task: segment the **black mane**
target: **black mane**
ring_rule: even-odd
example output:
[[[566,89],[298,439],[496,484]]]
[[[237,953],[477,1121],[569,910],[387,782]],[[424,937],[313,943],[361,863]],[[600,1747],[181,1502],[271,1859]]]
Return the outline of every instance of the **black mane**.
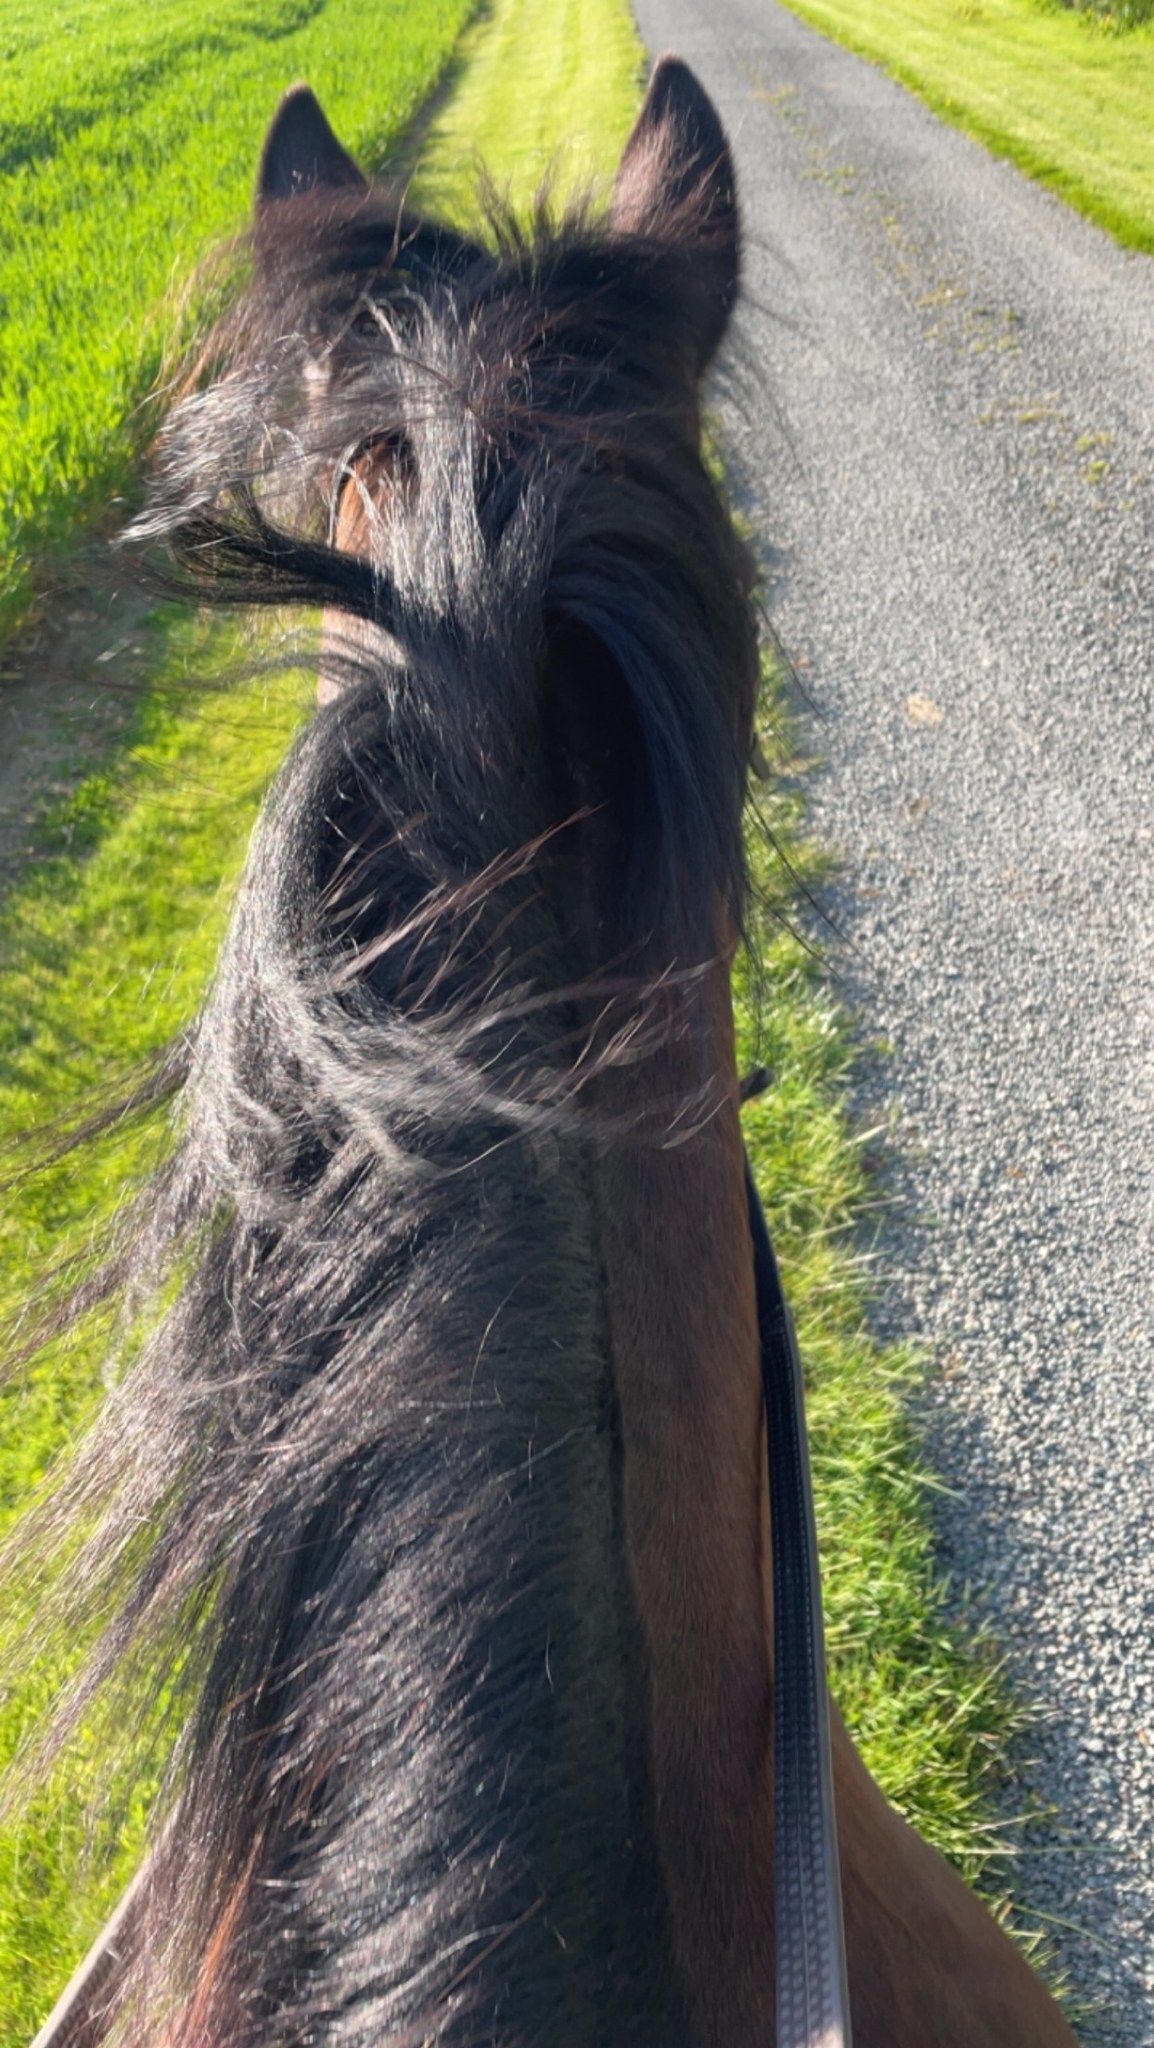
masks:
[[[527,230],[493,205],[488,249],[397,212],[398,198],[385,192],[273,206],[255,236],[256,285],[216,340],[228,371],[180,410],[168,430],[153,502],[133,531],[136,541],[164,540],[180,564],[180,587],[216,603],[328,606],[378,632],[349,641],[353,671],[409,692],[405,715],[429,726],[449,772],[483,780],[466,801],[509,796],[506,768],[540,744],[542,671],[558,638],[591,638],[638,733],[630,800],[630,882],[645,892],[639,915],[691,924],[704,904],[712,920],[719,890],[738,917],[745,883],[740,819],[755,676],[751,565],[701,461],[695,396],[685,364],[699,270],[674,235],[621,234],[582,211],[556,221],[544,204]],[[332,548],[324,514],[366,436],[391,451],[404,491],[404,514],[382,524],[373,563]]]
[[[408,217],[381,191],[321,195],[266,209],[254,243],[254,284],[213,343],[213,372],[172,416],[150,502],[131,537],[201,600],[323,608],[335,697],[295,744],[259,826],[215,983],[183,1061],[173,1156],[123,1223],[118,1251],[62,1318],[106,1295],[123,1301],[130,1362],[58,1493],[29,1525],[24,1557],[58,1545],[57,1627],[101,1609],[112,1616],[63,1722],[121,1669],[166,1668],[187,1717],[164,1803],[171,1817],[150,1878],[136,1980],[138,2036],[211,1955],[228,2022],[195,2007],[180,2048],[285,2044],[672,2044],[681,2038],[652,1853],[636,1630],[617,1521],[615,1398],[599,1283],[591,1150],[603,1141],[582,1093],[599,1060],[642,1056],[654,981],[676,991],[708,956],[722,905],[740,922],[744,881],[739,821],[756,669],[750,564],[701,459],[692,352],[698,273],[674,231],[621,233],[582,212],[523,230],[496,213],[487,247]],[[387,465],[393,504],[364,560],[332,545],[332,506],[367,446]],[[576,931],[566,849],[611,812],[616,885],[593,928]]]

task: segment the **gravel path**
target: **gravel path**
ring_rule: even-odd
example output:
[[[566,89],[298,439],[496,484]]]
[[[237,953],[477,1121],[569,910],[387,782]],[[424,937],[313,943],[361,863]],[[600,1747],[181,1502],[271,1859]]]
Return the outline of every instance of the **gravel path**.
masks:
[[[893,1124],[895,1203],[878,1244],[885,1330],[923,1341],[933,1363],[923,1413],[931,1459],[956,1492],[941,1508],[942,1560],[1008,1644],[1013,1675],[1040,1707],[1015,1799],[1056,1810],[1032,1835],[1018,1885],[1092,2009],[1082,2037],[1117,2048],[1154,2048],[1154,1403],[1154,262],[1127,254],[874,71],[763,0],[637,0],[638,23],[651,49],[676,48],[700,71],[735,136],[748,233],[745,389],[723,401],[733,465],[767,548],[775,620],[810,694],[814,824],[846,864],[832,908],[845,941],[837,960],[865,1048],[861,1110]]]

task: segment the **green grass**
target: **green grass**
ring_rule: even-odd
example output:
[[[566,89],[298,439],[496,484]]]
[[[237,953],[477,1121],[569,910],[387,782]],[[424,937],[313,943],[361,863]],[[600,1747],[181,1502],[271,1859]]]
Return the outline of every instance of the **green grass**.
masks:
[[[194,1012],[222,932],[250,821],[306,701],[304,684],[292,677],[270,693],[203,694],[188,681],[229,667],[228,638],[179,619],[151,628],[156,683],[137,711],[128,749],[55,806],[40,825],[36,864],[0,914],[0,1121],[7,1132],[25,1129],[130,1070]],[[135,1788],[117,1846],[101,1842],[93,1880],[76,1884],[85,1846],[85,1802],[103,1782],[100,1725],[95,1724],[21,1824],[0,1831],[0,2043],[9,2048],[28,2039],[137,1861],[148,1786]],[[26,1184],[0,1214],[0,1307],[14,1303],[67,1247],[80,1250],[156,1158],[158,1133],[148,1129],[119,1134]],[[16,1513],[61,1446],[85,1420],[99,1391],[100,1329],[38,1359],[34,1372],[0,1389],[0,1525]],[[61,1674],[49,1667],[0,1716],[0,1756],[11,1756]]]
[[[147,422],[137,405],[155,376],[166,334],[180,318],[157,309],[214,239],[238,226],[248,206],[262,131],[282,90],[302,73],[309,76],[350,145],[376,162],[440,73],[475,0],[190,0],[6,0],[0,39],[0,635],[28,600],[31,559],[58,545],[124,485]]]
[[[934,1481],[923,1464],[905,1406],[919,1369],[910,1352],[879,1350],[868,1333],[869,1268],[855,1245],[856,1229],[875,1200],[864,1143],[851,1129],[846,1108],[852,1053],[846,1021],[832,1002],[819,959],[797,928],[799,891],[818,888],[827,863],[804,832],[804,814],[779,690],[771,673],[766,677],[764,751],[782,779],[770,795],[761,790],[749,839],[756,890],[753,959],[739,965],[735,988],[740,1063],[766,1065],[773,1084],[743,1112],[747,1144],[795,1314],[805,1371],[832,1686],[868,1766],[905,1815],[973,1881],[998,1895],[1007,1877],[1006,1843],[991,1827],[991,1796],[1000,1758],[1022,1724],[986,1643],[962,1643],[945,1621],[929,1513]]]
[[[827,34],[880,65],[921,97],[933,110],[1015,164],[1130,247],[1154,252],[1154,23],[1120,31],[1120,16],[1103,16],[1037,0],[786,0],[795,12]]]
[[[835,1684],[872,1768],[909,1814],[973,1876],[989,1866],[985,1779],[1012,1720],[986,1656],[961,1649],[944,1624],[932,1567],[926,1492],[902,1410],[910,1362],[876,1353],[863,1329],[866,1277],[852,1250],[852,1223],[870,1196],[863,1161],[846,1121],[847,1039],[813,959],[782,919],[792,900],[782,864],[759,835],[753,849],[768,902],[759,933],[765,962],[758,1000],[748,970],[737,990],[744,1058],[763,1057],[774,1072],[774,1090],[747,1111],[751,1149],[798,1312],[809,1377]],[[191,1014],[211,967],[254,808],[306,700],[300,677],[271,690],[205,695],[185,679],[229,672],[230,640],[179,618],[150,625],[156,685],[140,703],[130,735],[41,820],[35,861],[0,909],[0,1131],[66,1111],[79,1095],[128,1067]],[[474,144],[521,198],[564,144],[568,171],[609,172],[636,102],[639,54],[624,0],[500,0],[467,34],[451,99],[439,109],[426,138],[425,188],[467,197],[465,175]],[[148,1779],[135,1788],[114,1845],[79,1879],[85,1797],[103,1780],[100,1726],[90,1731],[23,1824],[0,1835],[0,2045],[25,2041],[108,1908],[139,1850]],[[9,1299],[18,1299],[64,1246],[80,1246],[154,1156],[156,1133],[119,1134],[24,1186],[0,1222],[0,1247]],[[91,1337],[50,1358],[1,1398],[0,1517],[13,1514],[97,1397],[99,1358]],[[802,877],[816,877],[819,857],[805,842],[798,800],[788,784],[765,805],[776,842]],[[10,1753],[45,1701],[56,1673],[41,1671],[0,1723],[0,1750]],[[268,97],[262,80],[245,131],[254,153]],[[766,718],[778,728],[781,712],[770,683]]]
[[[628,8],[615,0],[537,0],[501,0],[462,40],[462,72],[450,99],[430,127],[419,192],[460,219],[471,212],[478,166],[483,165],[519,205],[531,200],[544,180],[556,179],[558,190],[578,190],[591,183],[607,185],[637,110],[641,53]]]

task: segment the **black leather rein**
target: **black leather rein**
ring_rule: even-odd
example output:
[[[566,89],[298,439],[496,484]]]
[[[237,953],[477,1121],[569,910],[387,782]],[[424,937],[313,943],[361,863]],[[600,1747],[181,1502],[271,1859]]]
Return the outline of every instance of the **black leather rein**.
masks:
[[[745,1174],[754,1266],[766,1432],[773,1567],[774,1632],[774,1870],[776,1997],[775,2048],[850,2048],[851,2039],[832,1776],[829,1714],[816,1528],[804,1417],[804,1391],[796,1338],[762,1208],[747,1157]]]

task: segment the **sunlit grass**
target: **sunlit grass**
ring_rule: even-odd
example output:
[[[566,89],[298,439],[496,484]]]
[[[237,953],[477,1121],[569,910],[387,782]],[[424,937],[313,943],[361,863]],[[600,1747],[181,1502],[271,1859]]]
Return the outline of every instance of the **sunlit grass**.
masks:
[[[262,132],[283,89],[306,73],[352,146],[374,163],[420,104],[477,3],[473,0],[190,0],[6,0],[0,30],[0,635],[28,600],[30,560],[66,539],[124,485],[147,423],[137,406],[156,374],[166,336],[181,320],[164,306],[172,287],[247,211]]]
[[[782,780],[759,794],[748,838],[756,888],[752,958],[739,967],[736,989],[740,1060],[767,1066],[771,1086],[743,1111],[747,1142],[797,1322],[806,1372],[832,1686],[868,1765],[908,1818],[972,1879],[1006,1883],[1005,1847],[990,1830],[991,1775],[1021,1719],[986,1648],[962,1643],[946,1623],[928,1510],[931,1483],[905,1409],[918,1370],[910,1352],[880,1350],[868,1332],[871,1272],[862,1247],[863,1224],[874,1201],[863,1134],[854,1133],[847,1108],[852,1052],[847,1022],[834,1003],[818,956],[798,920],[827,863],[806,835],[786,717],[775,678],[766,679],[763,747]]]
[[[922,97],[935,112],[965,129],[1134,249],[1154,251],[1154,22],[1122,30],[1127,0],[1122,0],[1115,15],[1082,11],[1038,0],[785,0],[792,9],[821,30],[879,64]]]
[[[15,1133],[74,1108],[77,1100],[127,1074],[194,1013],[219,943],[252,818],[303,707],[307,685],[292,676],[273,689],[222,693],[204,687],[228,673],[236,657],[232,636],[178,619],[151,627],[155,685],[139,705],[129,745],[55,806],[39,826],[36,861],[0,911],[0,1129]],[[108,1911],[138,1857],[147,1786],[131,1792],[117,1843],[98,1842],[91,1880],[76,1882],[86,1838],[85,1804],[106,1776],[106,1748],[97,1719],[22,1824],[0,1831],[0,2042],[15,2044],[30,2037],[66,1973]],[[155,1161],[164,1134],[153,1125],[100,1141],[8,1194],[0,1214],[0,1308],[12,1307],[65,1252],[79,1253]],[[101,1326],[38,1358],[35,1369],[0,1389],[0,1525],[16,1512],[99,1397]],[[0,1757],[11,1756],[60,1677],[56,1667],[39,1672],[0,1718]]]
[[[449,99],[431,122],[419,191],[458,218],[469,216],[474,206],[478,168],[483,167],[518,206],[528,205],[546,181],[561,195],[591,185],[604,189],[616,164],[637,107],[643,57],[628,8],[598,0],[552,0],[544,33],[541,0],[501,0],[463,38],[461,74]]]

